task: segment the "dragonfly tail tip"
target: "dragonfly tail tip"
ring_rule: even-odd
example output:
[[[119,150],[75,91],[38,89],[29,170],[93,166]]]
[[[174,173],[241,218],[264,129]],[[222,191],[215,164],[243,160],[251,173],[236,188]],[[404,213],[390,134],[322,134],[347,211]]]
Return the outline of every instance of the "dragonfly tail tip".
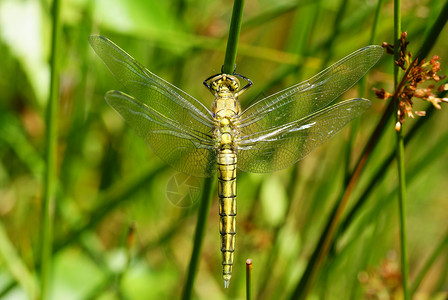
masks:
[[[229,279],[225,279],[224,282],[224,287],[227,288],[229,287],[230,280]]]

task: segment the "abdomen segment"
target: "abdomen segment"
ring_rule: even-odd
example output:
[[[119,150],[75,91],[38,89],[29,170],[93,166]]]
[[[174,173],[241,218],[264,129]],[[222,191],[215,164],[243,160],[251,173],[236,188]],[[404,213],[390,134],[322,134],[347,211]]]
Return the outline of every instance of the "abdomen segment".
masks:
[[[237,162],[236,153],[229,149],[225,149],[218,152],[218,156],[217,160],[218,166],[218,184],[219,206],[220,224],[221,246],[224,284],[226,288],[228,287],[232,272],[233,258],[235,246],[236,224],[236,164]]]

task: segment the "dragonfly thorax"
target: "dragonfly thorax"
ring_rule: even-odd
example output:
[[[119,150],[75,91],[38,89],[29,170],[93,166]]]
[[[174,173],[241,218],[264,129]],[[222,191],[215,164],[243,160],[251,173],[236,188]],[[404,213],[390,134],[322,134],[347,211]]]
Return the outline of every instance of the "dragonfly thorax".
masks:
[[[239,86],[239,80],[234,76],[226,74],[219,74],[211,79],[210,82],[209,89],[216,97],[213,103],[212,110],[215,119],[223,120],[224,118],[233,119],[239,114],[241,110],[240,105],[237,99],[237,94]]]
[[[230,149],[235,150],[238,142],[240,139],[240,134],[237,128],[234,123],[235,119],[231,117],[226,116],[222,117],[218,114],[215,118],[215,128],[214,133],[215,145],[216,149],[220,151],[226,149]]]
[[[237,141],[239,141],[239,132],[235,123],[241,111],[240,105],[237,99],[237,95],[240,84],[238,79],[235,76],[226,74],[220,74],[211,78],[207,86],[211,92],[216,96],[212,106],[212,113],[214,118],[215,124],[214,136],[216,149],[220,150],[227,149],[231,149],[235,150]]]

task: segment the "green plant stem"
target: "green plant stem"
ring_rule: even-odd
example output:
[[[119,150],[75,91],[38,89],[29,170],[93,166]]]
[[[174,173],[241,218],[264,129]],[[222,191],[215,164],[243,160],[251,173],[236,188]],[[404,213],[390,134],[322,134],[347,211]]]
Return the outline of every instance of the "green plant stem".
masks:
[[[193,250],[188,270],[188,273],[183,292],[182,299],[191,299],[195,275],[198,268],[200,252],[203,238],[205,230],[205,226],[210,205],[210,194],[212,182],[213,182],[211,178],[207,178],[204,183],[203,197],[202,198],[197,221]],[[222,70],[222,73],[233,74],[235,64],[238,42],[241,26],[242,17],[244,4],[244,0],[235,0],[233,9],[228,41],[226,50],[225,59]]]
[[[354,187],[356,184],[370,156],[370,154],[378,144],[377,142],[385,132],[385,127],[392,114],[395,105],[394,101],[391,101],[386,108],[381,119],[376,127],[356,164],[354,170],[350,175],[343,193],[333,208],[331,214],[323,232],[320,237],[316,247],[298,284],[292,294],[290,299],[304,299],[309,291],[314,280],[323,261],[325,256],[330,248],[330,240],[332,240],[336,230],[340,218]],[[388,164],[383,164],[384,168],[379,173],[381,174],[386,169]],[[399,85],[400,86],[404,83],[401,81]]]
[[[339,233],[339,237],[343,236],[346,231],[353,222],[355,218],[361,211],[361,209],[366,203],[368,196],[372,194],[374,188],[381,180],[385,178],[385,174],[388,169],[393,161],[395,156],[395,150],[386,157],[381,164],[378,163],[380,166],[374,174],[366,181],[370,183],[368,185],[361,194],[351,209],[346,215],[345,219],[341,223]],[[410,142],[413,137],[415,137],[418,131],[423,128],[423,125],[427,123],[431,117],[435,109],[431,104],[427,110],[426,108],[426,118],[420,118],[409,131],[405,138],[404,143],[406,145]]]
[[[338,225],[340,219],[349,199],[356,184],[373,150],[381,136],[385,131],[384,129],[388,120],[391,116],[393,105],[391,101],[386,108],[381,119],[375,129],[355,166],[354,170],[350,176],[343,193],[333,208],[330,216],[323,232],[320,237],[306,268],[298,284],[290,297],[291,300],[300,299],[305,299],[308,292],[329,249]]]
[[[266,259],[267,260],[261,264],[268,270],[274,270],[274,269],[279,258],[278,254],[280,250],[281,245],[281,233],[285,226],[291,214],[295,211],[291,208],[294,201],[294,194],[297,187],[297,178],[299,177],[299,173],[300,167],[295,166],[292,173],[286,190],[287,192],[287,199],[289,199],[287,206],[285,210],[287,212],[282,222],[275,227],[272,234],[273,238],[272,247]],[[262,299],[263,295],[265,298],[269,297],[268,293],[269,287],[268,289],[269,284],[272,279],[271,272],[262,272],[258,278],[257,290],[257,294],[256,299]]]
[[[13,244],[9,238],[5,227],[1,221],[0,223],[0,258],[6,268],[19,283],[26,293],[29,299],[36,299],[37,293],[37,285],[35,281],[35,278],[28,269],[26,265],[17,252]]]
[[[122,246],[124,249],[126,257],[126,264],[119,272],[114,274],[114,277],[112,281],[115,285],[116,295],[117,293],[117,298],[122,299],[124,298],[123,285],[123,279],[129,271],[133,258],[135,254],[134,248],[136,232],[136,226],[134,221],[128,226],[128,232]]]
[[[352,123],[350,127],[350,133],[348,142],[346,148],[344,184],[346,187],[350,180],[350,164],[352,155],[352,151],[355,141],[356,135],[358,131],[360,123],[360,119],[356,119]],[[383,0],[378,0],[376,7],[373,24],[372,23],[371,33],[369,41],[370,45],[374,43],[376,38],[376,33],[378,25],[378,22],[381,11]],[[359,84],[359,97],[366,97],[366,80],[367,76],[364,76],[361,80]],[[357,277],[353,281],[353,287],[350,294],[350,299],[356,299],[358,291],[360,287],[359,282]],[[337,235],[331,245],[329,249],[334,249],[335,243],[333,242],[337,239]],[[368,256],[366,254],[366,262]]]
[[[204,187],[202,196],[201,205],[199,210],[194,241],[194,245],[183,292],[182,299],[191,299],[194,281],[195,276],[198,268],[200,252],[205,231],[205,227],[209,209],[210,207],[210,192],[213,181],[211,178],[207,178],[204,183]],[[224,64],[222,69],[223,73],[233,74],[236,57],[239,35],[241,27],[241,23],[244,4],[244,0],[236,0],[234,3],[228,41],[226,51]]]
[[[377,6],[376,7],[374,19],[371,34],[369,44],[373,44],[375,42],[376,34],[378,26],[378,22],[381,11],[382,5],[384,0],[378,0]]]
[[[383,161],[382,166],[377,173],[368,180],[369,184],[362,195],[347,215],[342,224],[342,232],[345,231],[354,219],[354,216],[358,213],[376,184],[384,175],[390,163],[392,162],[394,154],[392,153]],[[448,0],[441,11],[436,20],[431,26],[425,39],[424,42],[418,52],[420,54],[414,59],[424,59],[429,53],[448,20]],[[377,145],[376,141],[380,139],[380,136],[383,131],[386,122],[392,114],[393,102],[390,102],[380,122],[369,140],[368,145],[363,151],[361,157],[358,161],[357,166],[363,159],[368,149],[372,148]],[[431,104],[428,109],[426,109],[426,118],[420,118],[408,132],[405,139],[405,144],[413,138],[418,130],[430,119],[435,109]],[[444,93],[437,96],[440,97],[445,97]]]
[[[328,45],[327,43],[325,49],[327,49],[327,55],[323,63],[322,68],[323,68],[327,67],[329,62],[331,59],[333,55],[333,46],[337,36],[339,35],[340,29],[341,20],[342,20],[344,15],[347,8],[348,0],[341,0],[340,3],[335,19],[332,26],[333,30],[331,36],[335,38],[333,38],[328,40]]]
[[[437,247],[435,248],[433,252],[427,260],[422,268],[416,277],[411,287],[411,294],[415,293],[426,275],[433,264],[440,255],[444,253],[443,250],[448,247],[448,231],[447,231]]]
[[[52,10],[53,23],[52,26],[52,37],[50,65],[51,69],[49,100],[47,108],[46,119],[46,150],[45,155],[46,169],[44,177],[44,192],[42,214],[41,265],[40,281],[41,295],[41,299],[45,300],[49,299],[50,291],[52,260],[53,228],[54,217],[55,199],[56,165],[57,137],[57,122],[58,100],[59,85],[58,54],[58,49],[60,30],[59,14],[60,8],[60,4],[59,0],[54,0]]]
[[[252,282],[253,268],[252,261],[251,259],[247,259],[246,262],[246,298],[247,300],[251,300],[253,298],[252,295]]]
[[[411,292],[415,293],[426,275],[433,264],[440,255],[444,253],[443,251],[447,246],[448,248],[448,230],[445,234],[444,238],[440,241],[439,245],[435,248],[433,253],[430,256],[416,277],[413,284],[412,283]]]
[[[65,234],[66,238],[58,239],[55,245],[54,253],[61,250],[79,240],[83,233],[87,232],[95,228],[108,214],[119,206],[132,199],[133,194],[148,186],[149,182],[153,181],[156,176],[168,168],[169,167],[163,164],[159,166],[145,171],[133,178],[115,185],[97,199],[96,203],[101,203],[90,215],[87,223],[80,225],[69,233]]]
[[[92,211],[85,219],[88,221],[77,226],[69,232],[64,234],[64,236],[57,239],[52,250],[53,255],[61,251],[76,242],[79,241],[83,234],[92,230],[112,211],[120,206],[133,199],[133,195],[138,192],[147,187],[149,182],[152,182],[156,176],[168,168],[168,166],[163,164],[158,167],[144,171],[133,178],[119,183],[120,184],[115,185],[106,192],[100,195],[98,199],[96,199],[95,203],[102,203]],[[0,293],[0,299],[7,294],[17,285],[17,281],[13,281],[6,283]],[[37,270],[41,270],[41,265],[39,261],[34,267]],[[164,238],[164,234],[162,234],[160,238]],[[146,249],[144,247],[141,251]],[[171,231],[175,229],[170,229]]]
[[[350,179],[350,164],[353,146],[356,135],[357,134],[360,121],[361,120],[357,119],[352,122],[351,126],[349,138],[346,148],[345,157],[345,167],[344,172],[345,170],[344,181],[346,187]],[[373,44],[375,40],[376,35],[376,31],[378,26],[379,14],[380,16],[383,0],[379,0],[376,7],[374,20],[369,41],[369,44]],[[359,87],[359,93],[360,97],[365,97],[365,89],[366,75],[360,80]]]
[[[229,33],[224,63],[222,70],[223,73],[229,74],[233,74],[235,66],[239,35],[240,35],[241,25],[242,21],[242,17],[244,5],[244,0],[235,0],[234,3],[231,22]]]
[[[201,249],[202,244],[205,233],[207,218],[209,213],[211,198],[211,193],[214,180],[212,179],[215,177],[209,177],[204,180],[204,185],[202,193],[202,196],[198,213],[194,240],[194,244],[192,254],[190,260],[189,266],[182,297],[183,300],[191,299],[195,276],[198,268]]]
[[[404,295],[404,300],[410,300],[407,281],[408,276],[407,253],[406,221],[406,181],[405,177],[404,154],[404,140],[402,132],[403,128],[401,129],[396,135],[397,147],[396,151],[397,151],[396,155],[398,170],[398,178],[399,182],[398,191],[398,198],[400,226],[400,233],[401,255],[402,286]]]
[[[437,143],[431,146],[431,149],[423,154],[418,162],[415,162],[407,171],[407,182],[410,184],[434,164],[435,162],[440,161],[440,153],[444,153],[448,147],[448,131],[438,139]],[[379,212],[387,209],[387,207],[390,204],[388,200],[397,192],[394,190],[388,195],[383,196],[380,202],[376,201],[374,207],[370,207],[367,216],[363,216],[358,219],[369,219],[362,222],[360,226],[365,228],[372,224],[375,228],[379,227],[376,221]],[[444,254],[442,245],[439,245],[436,249],[415,280],[422,279],[431,265],[439,255]],[[357,202],[356,206],[365,200],[368,196],[373,194],[367,190],[372,188],[372,181],[374,185],[378,185],[378,183],[386,178],[384,175],[376,175],[369,181],[369,186]],[[338,249],[338,257],[343,257],[343,252],[346,252],[350,246],[360,237],[361,233],[358,229],[358,233],[350,232],[350,241],[344,240],[345,247]],[[405,141],[405,145],[415,136],[418,129],[422,128],[421,124],[427,120],[426,118],[420,118],[416,124],[412,128],[406,136]],[[385,161],[380,169],[383,173],[392,162],[395,156],[393,151]],[[339,233],[339,237],[344,236],[345,227],[344,226],[350,214],[340,227]],[[434,113],[434,106],[429,106],[427,118],[428,117]],[[364,270],[367,266],[368,259],[366,258],[359,268]],[[448,244],[448,231],[442,243]],[[369,246],[370,242],[368,243],[365,249],[371,249],[372,245]],[[377,240],[373,233],[373,243]],[[360,299],[356,296],[352,299]],[[358,207],[356,211],[361,211]],[[353,207],[352,212],[356,210]],[[333,244],[337,243],[335,240]]]
[[[407,250],[406,225],[406,182],[405,175],[404,152],[404,137],[403,133],[404,129],[402,123],[400,128],[396,133],[396,157],[398,172],[398,196],[399,218],[401,253],[402,290],[403,289],[404,300],[409,300],[410,298],[407,279],[408,279]],[[401,0],[394,0],[394,60],[398,61],[401,55],[400,39],[401,35]],[[394,84],[397,90],[399,88],[399,78],[400,74],[399,67],[394,63]],[[396,96],[391,100],[395,102],[395,111],[399,112],[399,103],[400,99]],[[396,113],[396,124],[398,124],[400,116]]]

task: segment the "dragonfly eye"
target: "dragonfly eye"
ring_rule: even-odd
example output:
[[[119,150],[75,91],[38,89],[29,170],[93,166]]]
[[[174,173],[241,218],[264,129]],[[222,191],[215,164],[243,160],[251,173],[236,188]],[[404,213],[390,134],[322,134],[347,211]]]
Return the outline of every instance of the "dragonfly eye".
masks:
[[[235,76],[227,75],[226,76],[224,79],[225,79],[225,83],[230,91],[234,92],[238,90],[240,85],[239,82],[239,81]]]
[[[233,76],[228,75],[224,75],[223,77],[213,82],[212,87],[213,85],[214,87],[216,82],[217,90],[218,91],[219,91],[224,88],[228,89],[229,91],[234,92],[238,90],[239,88],[239,83],[238,79]]]
[[[235,81],[231,81],[229,85],[229,89],[232,91],[237,91],[239,88],[239,82]]]
[[[218,93],[222,91],[229,91],[233,93],[237,91],[240,87],[239,79],[232,75],[224,74],[220,74],[210,79],[209,84],[205,84],[210,90],[213,94]]]

